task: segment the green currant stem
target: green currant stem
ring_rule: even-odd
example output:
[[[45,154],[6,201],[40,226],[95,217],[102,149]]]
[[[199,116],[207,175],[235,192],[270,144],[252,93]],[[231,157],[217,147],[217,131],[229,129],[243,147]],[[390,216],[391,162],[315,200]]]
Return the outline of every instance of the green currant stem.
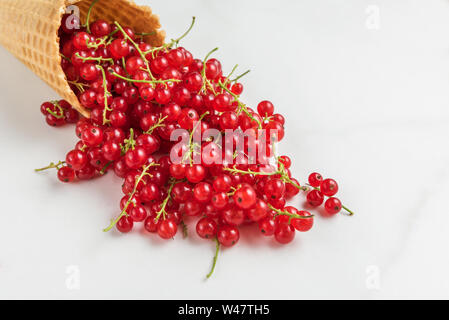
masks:
[[[59,167],[63,165],[67,162],[63,161],[60,161],[56,164],[52,162],[47,166],[43,168],[37,169],[35,169],[35,172],[39,172],[54,168],[58,170],[61,168]]]
[[[231,82],[237,82],[238,80],[246,75],[251,72],[251,70],[247,70],[247,71],[235,78],[236,79],[231,80]]]
[[[345,206],[343,204],[342,207],[345,211],[347,211],[349,216],[353,216],[354,214],[354,212]]]
[[[129,139],[126,139],[124,140],[125,144],[126,145],[122,146],[122,155],[126,154],[131,148],[133,150],[136,144],[136,142],[134,138],[134,132],[133,128],[130,128],[130,135]]]
[[[353,216],[355,213],[351,210],[345,206],[343,205],[342,204],[342,209],[343,209],[348,212],[349,217],[350,216]],[[321,191],[320,188],[316,187],[312,187],[314,189],[320,191]],[[307,187],[307,191],[309,190]],[[310,188],[311,186],[309,184]]]
[[[154,81],[156,80],[151,71],[150,68],[149,62],[145,55],[137,44],[124,30],[120,24],[116,21],[114,23],[117,27],[122,33],[125,38],[132,43],[135,48],[138,52],[141,57],[145,63],[146,67],[146,70],[149,74],[152,80]]]
[[[202,92],[206,92],[206,88],[207,86],[214,91],[212,86],[209,80],[207,79],[206,74],[206,63],[210,56],[220,48],[217,48],[219,47],[215,48],[208,53],[203,61],[203,68],[201,72],[201,74],[203,81],[203,86],[201,90]],[[214,93],[215,95],[215,92]]]
[[[154,131],[156,129],[160,127],[165,127],[164,121],[166,120],[168,116],[164,116],[166,117],[160,117],[157,123],[151,127],[148,131],[145,132],[145,134],[147,134],[151,135]]]
[[[227,193],[228,196],[232,196],[236,193],[237,189],[235,187],[231,187],[231,191]]]
[[[105,174],[107,169],[115,162],[113,161],[109,161],[102,169],[100,172],[101,175],[104,175]]]
[[[133,197],[137,191],[138,186],[144,176],[149,175],[148,170],[153,166],[158,165],[154,163],[152,163],[148,165],[143,167],[143,170],[135,182],[134,188],[133,189],[129,196],[128,200],[119,216],[115,219],[111,221],[110,225],[102,231],[106,232],[110,231],[118,222],[123,216],[127,215],[127,210],[132,201]]]
[[[283,215],[290,217],[290,221],[292,219],[307,219],[315,217],[313,216],[315,215],[307,216],[307,217],[295,214],[290,213],[285,211],[283,211],[274,207],[270,204],[268,202],[268,205],[271,210],[276,212],[276,216]]]
[[[240,101],[238,96],[231,91],[221,82],[218,82],[219,86],[233,97],[237,103],[238,103],[240,112],[242,111],[251,119],[256,122],[257,122],[259,130],[260,129],[262,129],[262,125],[261,121],[257,119],[248,111],[247,106]]]
[[[90,18],[91,12],[93,8],[95,5],[99,0],[94,0],[90,6],[88,10],[87,16],[86,18],[86,22],[85,24],[86,30],[89,34],[91,33],[90,30]]]
[[[86,87],[89,85],[78,82],[74,81],[66,81],[70,84],[74,85],[80,92],[85,92],[84,87]]]
[[[162,202],[160,211],[158,212],[156,217],[155,219],[156,223],[160,218],[161,214],[162,215],[164,220],[167,213],[166,210],[165,210],[169,200],[171,199],[171,193],[175,185],[180,182],[175,179],[172,179],[169,188],[167,192],[167,195],[163,202]]]
[[[183,220],[182,222],[181,220],[181,224],[183,231],[183,238],[187,238],[188,236],[188,227]]]
[[[98,49],[100,46],[105,45],[107,44],[107,40],[109,36],[104,36],[106,37],[101,38],[99,42],[95,43],[91,43],[86,40],[88,43],[87,42],[87,47],[90,48]]]
[[[195,151],[195,147],[199,146],[193,142],[193,137],[195,132],[198,128],[201,122],[204,118],[205,116],[209,114],[209,111],[206,111],[206,112],[202,114],[190,133],[189,138],[189,150],[183,158],[182,161],[183,162],[188,159],[189,159],[190,164],[192,167],[193,161],[193,160],[191,156]]]
[[[122,76],[113,71],[112,70],[111,74],[123,80],[125,80],[129,82],[142,83],[155,84],[162,83],[160,84],[165,84],[170,82],[175,83],[181,82],[181,80],[176,79],[158,80],[136,80]]]
[[[184,34],[182,35],[178,38],[171,41],[171,45],[167,47],[170,47],[174,45],[176,45],[177,46],[181,40],[187,36],[193,28],[193,27],[195,23],[196,17],[194,16],[193,15],[191,24]]]
[[[64,59],[70,62],[71,62],[71,59],[64,55],[65,54],[60,53],[60,56]]]
[[[76,56],[82,60],[83,62],[90,61],[94,61],[99,62],[106,61],[112,63],[114,63],[114,60],[112,58],[94,57],[81,57],[79,53],[76,53]]]
[[[102,74],[103,79],[104,95],[104,103],[105,107],[103,111],[103,124],[105,125],[111,121],[108,119],[107,118],[107,112],[112,110],[108,105],[108,95],[110,94],[107,88],[107,81],[105,71],[103,67],[99,65],[98,66]]]
[[[208,279],[212,276],[216,266],[217,261],[220,248],[220,244],[217,237],[216,239],[215,237],[216,245],[216,249],[211,270],[207,276],[205,277]]]
[[[173,47],[175,45],[177,46],[181,40],[187,36],[193,28],[193,27],[195,23],[196,17],[192,17],[192,21],[191,24],[187,30],[183,35],[176,39],[172,39],[171,42],[165,44],[159,47],[155,47],[143,53],[146,55],[151,53],[153,60],[155,57],[155,53],[162,50]]]

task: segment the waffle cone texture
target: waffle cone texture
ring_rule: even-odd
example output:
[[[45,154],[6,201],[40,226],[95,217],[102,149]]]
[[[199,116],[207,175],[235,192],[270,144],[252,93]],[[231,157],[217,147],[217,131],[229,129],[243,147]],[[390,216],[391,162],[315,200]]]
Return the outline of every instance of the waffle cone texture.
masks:
[[[0,0],[0,44],[2,45],[56,91],[62,98],[66,100],[84,116],[89,117],[89,111],[81,106],[76,96],[71,89],[61,67],[61,61],[58,32],[63,14],[66,13],[67,6],[74,5],[78,7],[80,11],[81,21],[84,22],[92,0]],[[151,7],[145,6],[138,6],[131,0],[100,0],[91,11],[90,22],[100,18],[111,23],[117,21],[122,25],[130,26],[137,32],[154,32],[144,39],[154,46],[159,46],[164,43],[165,33],[161,28],[158,16],[152,13]]]

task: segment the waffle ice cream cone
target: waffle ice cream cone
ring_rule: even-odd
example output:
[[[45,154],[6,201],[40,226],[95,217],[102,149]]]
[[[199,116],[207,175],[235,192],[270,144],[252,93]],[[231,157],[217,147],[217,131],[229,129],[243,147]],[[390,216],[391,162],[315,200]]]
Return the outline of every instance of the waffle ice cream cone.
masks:
[[[74,5],[79,8],[81,21],[84,22],[92,0],[0,0],[0,43],[50,86],[64,99],[71,103],[73,107],[85,116],[89,116],[88,110],[82,107],[68,84],[64,73],[61,67],[61,59],[59,45],[58,30],[60,26],[62,17],[68,5]],[[100,18],[110,22],[117,21],[122,25],[130,26],[137,32],[154,32],[145,38],[151,45],[158,46],[164,43],[165,33],[160,27],[159,17],[153,14],[151,8],[137,5],[131,0],[100,0],[94,7],[91,13],[90,22]]]

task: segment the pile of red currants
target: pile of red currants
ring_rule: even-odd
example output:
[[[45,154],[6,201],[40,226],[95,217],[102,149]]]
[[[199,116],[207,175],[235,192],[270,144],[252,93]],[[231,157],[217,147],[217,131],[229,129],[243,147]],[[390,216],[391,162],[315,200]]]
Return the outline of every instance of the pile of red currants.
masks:
[[[144,34],[136,34],[131,28],[100,20],[89,23],[77,31],[65,27],[64,16],[60,30],[62,66],[67,78],[81,105],[90,111],[90,118],[79,118],[66,102],[44,103],[41,108],[50,126],[76,121],[76,134],[79,140],[63,161],[38,170],[57,168],[60,181],[90,180],[112,171],[123,180],[123,198],[119,201],[120,211],[104,231],[114,228],[123,233],[130,232],[136,224],[142,223],[149,233],[157,233],[162,239],[172,239],[180,230],[187,231],[186,221],[197,216],[196,233],[202,238],[216,240],[218,249],[220,245],[228,247],[235,245],[240,239],[240,226],[254,224],[259,228],[261,235],[274,238],[278,243],[287,244],[294,239],[296,231],[304,232],[312,229],[314,218],[310,213],[285,204],[301,191],[308,192],[307,199],[312,206],[322,205],[325,195],[330,197],[325,204],[326,211],[334,215],[342,209],[340,201],[332,196],[339,190],[336,181],[328,179],[323,181],[319,174],[312,174],[309,178],[310,187],[300,185],[290,172],[291,160],[288,156],[276,156],[274,145],[284,138],[284,116],[276,113],[271,102],[262,100],[255,111],[239,100],[244,88],[239,81],[244,74],[233,77],[236,67],[225,77],[220,61],[209,57],[214,50],[203,60],[195,59],[189,51],[178,45],[183,36],[159,47],[153,47],[144,41]]]

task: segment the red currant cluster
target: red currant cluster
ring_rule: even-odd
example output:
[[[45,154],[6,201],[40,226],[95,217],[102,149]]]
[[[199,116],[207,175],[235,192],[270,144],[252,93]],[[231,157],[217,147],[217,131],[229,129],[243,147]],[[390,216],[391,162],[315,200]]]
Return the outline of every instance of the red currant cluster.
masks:
[[[81,118],[76,125],[76,135],[80,140],[67,155],[65,160],[42,169],[57,168],[60,181],[85,180],[100,176],[111,170],[124,179],[122,190],[124,195],[120,202],[120,213],[104,231],[108,231],[115,227],[122,233],[130,232],[136,223],[142,222],[148,232],[157,234],[164,239],[172,239],[180,226],[186,235],[187,227],[184,222],[191,217],[199,217],[196,227],[197,234],[203,239],[215,239],[218,246],[232,246],[239,241],[241,225],[256,224],[263,236],[274,236],[277,242],[284,244],[293,241],[296,231],[309,231],[313,224],[313,215],[285,204],[305,188],[290,173],[291,159],[286,156],[274,157],[274,143],[283,140],[285,117],[275,113],[273,103],[263,100],[254,111],[240,101],[244,86],[238,81],[243,75],[232,78],[235,69],[224,77],[221,62],[209,57],[216,49],[209,53],[204,60],[195,59],[191,53],[178,45],[192,27],[181,37],[159,47],[152,47],[130,28],[100,20],[94,22],[75,32],[64,27],[64,17],[60,33],[62,67],[73,90],[77,95],[82,106],[91,111],[91,118]],[[323,181],[320,191],[310,191],[308,198],[312,199],[312,193],[328,195],[333,186]],[[212,128],[217,134],[198,141],[193,138],[197,133],[204,134]],[[184,132],[174,140],[171,135],[179,128]],[[249,130],[252,140],[236,133]],[[231,149],[222,147],[219,141],[230,141]],[[255,149],[262,150],[256,157],[249,156]],[[258,136],[261,131],[269,131],[268,135]],[[242,150],[237,152],[234,148],[243,144]],[[218,159],[229,159],[219,162],[209,161]],[[234,134],[224,134],[231,129]]]
[[[62,126],[66,124],[71,124],[76,123],[79,119],[79,113],[74,109],[72,107],[68,102],[64,100],[57,101],[45,102],[41,105],[41,112],[45,117],[47,124],[54,127],[58,127]]]
[[[342,208],[352,215],[352,211],[345,207],[338,198],[334,197],[337,193],[339,189],[338,185],[336,181],[332,179],[327,179],[323,180],[322,175],[318,173],[313,173],[309,175],[308,181],[310,186],[314,188],[314,189],[307,193],[307,200],[309,204],[313,207],[317,207],[322,205],[324,201],[325,196],[329,197],[325,202],[324,207],[326,212],[330,215],[334,215],[340,212]]]

